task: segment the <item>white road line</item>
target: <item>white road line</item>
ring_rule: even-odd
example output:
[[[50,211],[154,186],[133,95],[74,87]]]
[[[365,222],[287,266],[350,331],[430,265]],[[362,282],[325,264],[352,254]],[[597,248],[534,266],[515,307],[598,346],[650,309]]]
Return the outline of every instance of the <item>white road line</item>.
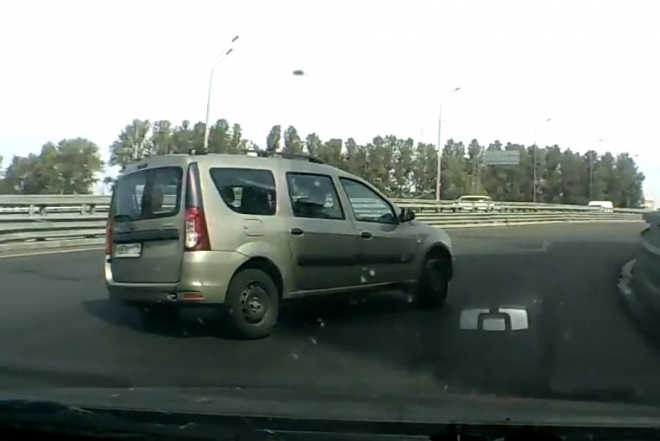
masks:
[[[104,249],[104,246],[98,247],[90,247],[59,250],[36,251],[28,253],[0,255],[0,259],[19,257],[26,257],[40,255],[60,254],[77,252],[92,251]]]

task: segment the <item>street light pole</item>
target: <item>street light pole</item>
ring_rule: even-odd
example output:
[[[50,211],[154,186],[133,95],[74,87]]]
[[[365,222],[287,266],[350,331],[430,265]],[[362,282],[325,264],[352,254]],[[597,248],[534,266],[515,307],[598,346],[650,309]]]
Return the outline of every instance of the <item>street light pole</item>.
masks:
[[[442,114],[442,102],[440,102],[439,109],[438,131],[437,152],[437,161],[436,184],[436,190],[435,194],[437,203],[441,200],[441,165],[442,157],[441,136]]]
[[[441,176],[442,154],[441,132],[442,120],[442,101],[441,99],[439,106],[438,133],[437,158],[436,186],[436,200],[438,203],[441,199]],[[460,87],[458,87],[453,90],[447,93],[443,98],[451,94],[460,90]]]
[[[589,157],[589,200],[590,202],[593,198],[593,194],[592,190],[593,184],[593,155],[590,154]]]
[[[208,91],[207,98],[207,102],[205,123],[204,146],[204,153],[208,150],[209,137],[210,133],[209,121],[210,111],[210,106],[212,86],[214,71],[217,66],[234,50],[231,46],[228,50],[222,52],[216,59],[212,67],[210,74]],[[234,43],[240,36],[236,36],[231,40],[230,45]]]
[[[537,136],[538,128],[537,128],[534,135],[533,158],[533,202],[536,203],[537,199],[537,187],[538,183],[537,176]],[[551,121],[550,117],[543,122],[549,122]]]
[[[535,130],[534,138],[533,157],[533,203],[536,203],[537,197],[537,162],[536,158],[537,154],[537,130]]]

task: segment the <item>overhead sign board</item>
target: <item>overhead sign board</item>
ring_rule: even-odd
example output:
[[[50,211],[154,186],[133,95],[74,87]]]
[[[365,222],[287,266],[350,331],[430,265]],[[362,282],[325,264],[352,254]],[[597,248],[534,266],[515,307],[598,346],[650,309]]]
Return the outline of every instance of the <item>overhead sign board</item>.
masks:
[[[489,151],[485,151],[483,154],[482,159],[483,164],[488,165],[516,165],[520,163],[520,151],[516,150],[512,150],[498,151],[493,150]]]

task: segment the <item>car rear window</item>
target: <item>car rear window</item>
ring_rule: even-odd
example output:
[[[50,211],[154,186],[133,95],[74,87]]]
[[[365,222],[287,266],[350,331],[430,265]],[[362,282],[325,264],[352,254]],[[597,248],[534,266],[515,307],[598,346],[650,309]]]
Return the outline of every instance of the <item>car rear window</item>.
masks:
[[[228,208],[237,213],[252,215],[274,215],[276,211],[276,192],[274,176],[270,170],[243,168],[218,168],[210,168],[210,175],[222,199]]]
[[[119,178],[113,194],[113,216],[118,217],[126,216],[132,220],[141,220],[173,216],[179,212],[180,205],[183,171],[180,167],[161,167],[138,171]]]

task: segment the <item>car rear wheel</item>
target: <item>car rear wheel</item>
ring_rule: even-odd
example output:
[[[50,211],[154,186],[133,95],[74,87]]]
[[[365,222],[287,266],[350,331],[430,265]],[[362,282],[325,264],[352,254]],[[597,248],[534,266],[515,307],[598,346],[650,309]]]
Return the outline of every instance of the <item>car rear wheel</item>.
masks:
[[[230,282],[226,299],[226,305],[230,323],[238,337],[246,339],[257,339],[269,336],[276,324],[279,310],[279,296],[278,291],[273,281],[263,270],[248,268],[237,273]]]
[[[449,284],[448,258],[443,256],[428,256],[425,260],[417,286],[416,291],[416,295],[419,306],[424,309],[436,309],[441,308],[445,304],[448,292]]]

